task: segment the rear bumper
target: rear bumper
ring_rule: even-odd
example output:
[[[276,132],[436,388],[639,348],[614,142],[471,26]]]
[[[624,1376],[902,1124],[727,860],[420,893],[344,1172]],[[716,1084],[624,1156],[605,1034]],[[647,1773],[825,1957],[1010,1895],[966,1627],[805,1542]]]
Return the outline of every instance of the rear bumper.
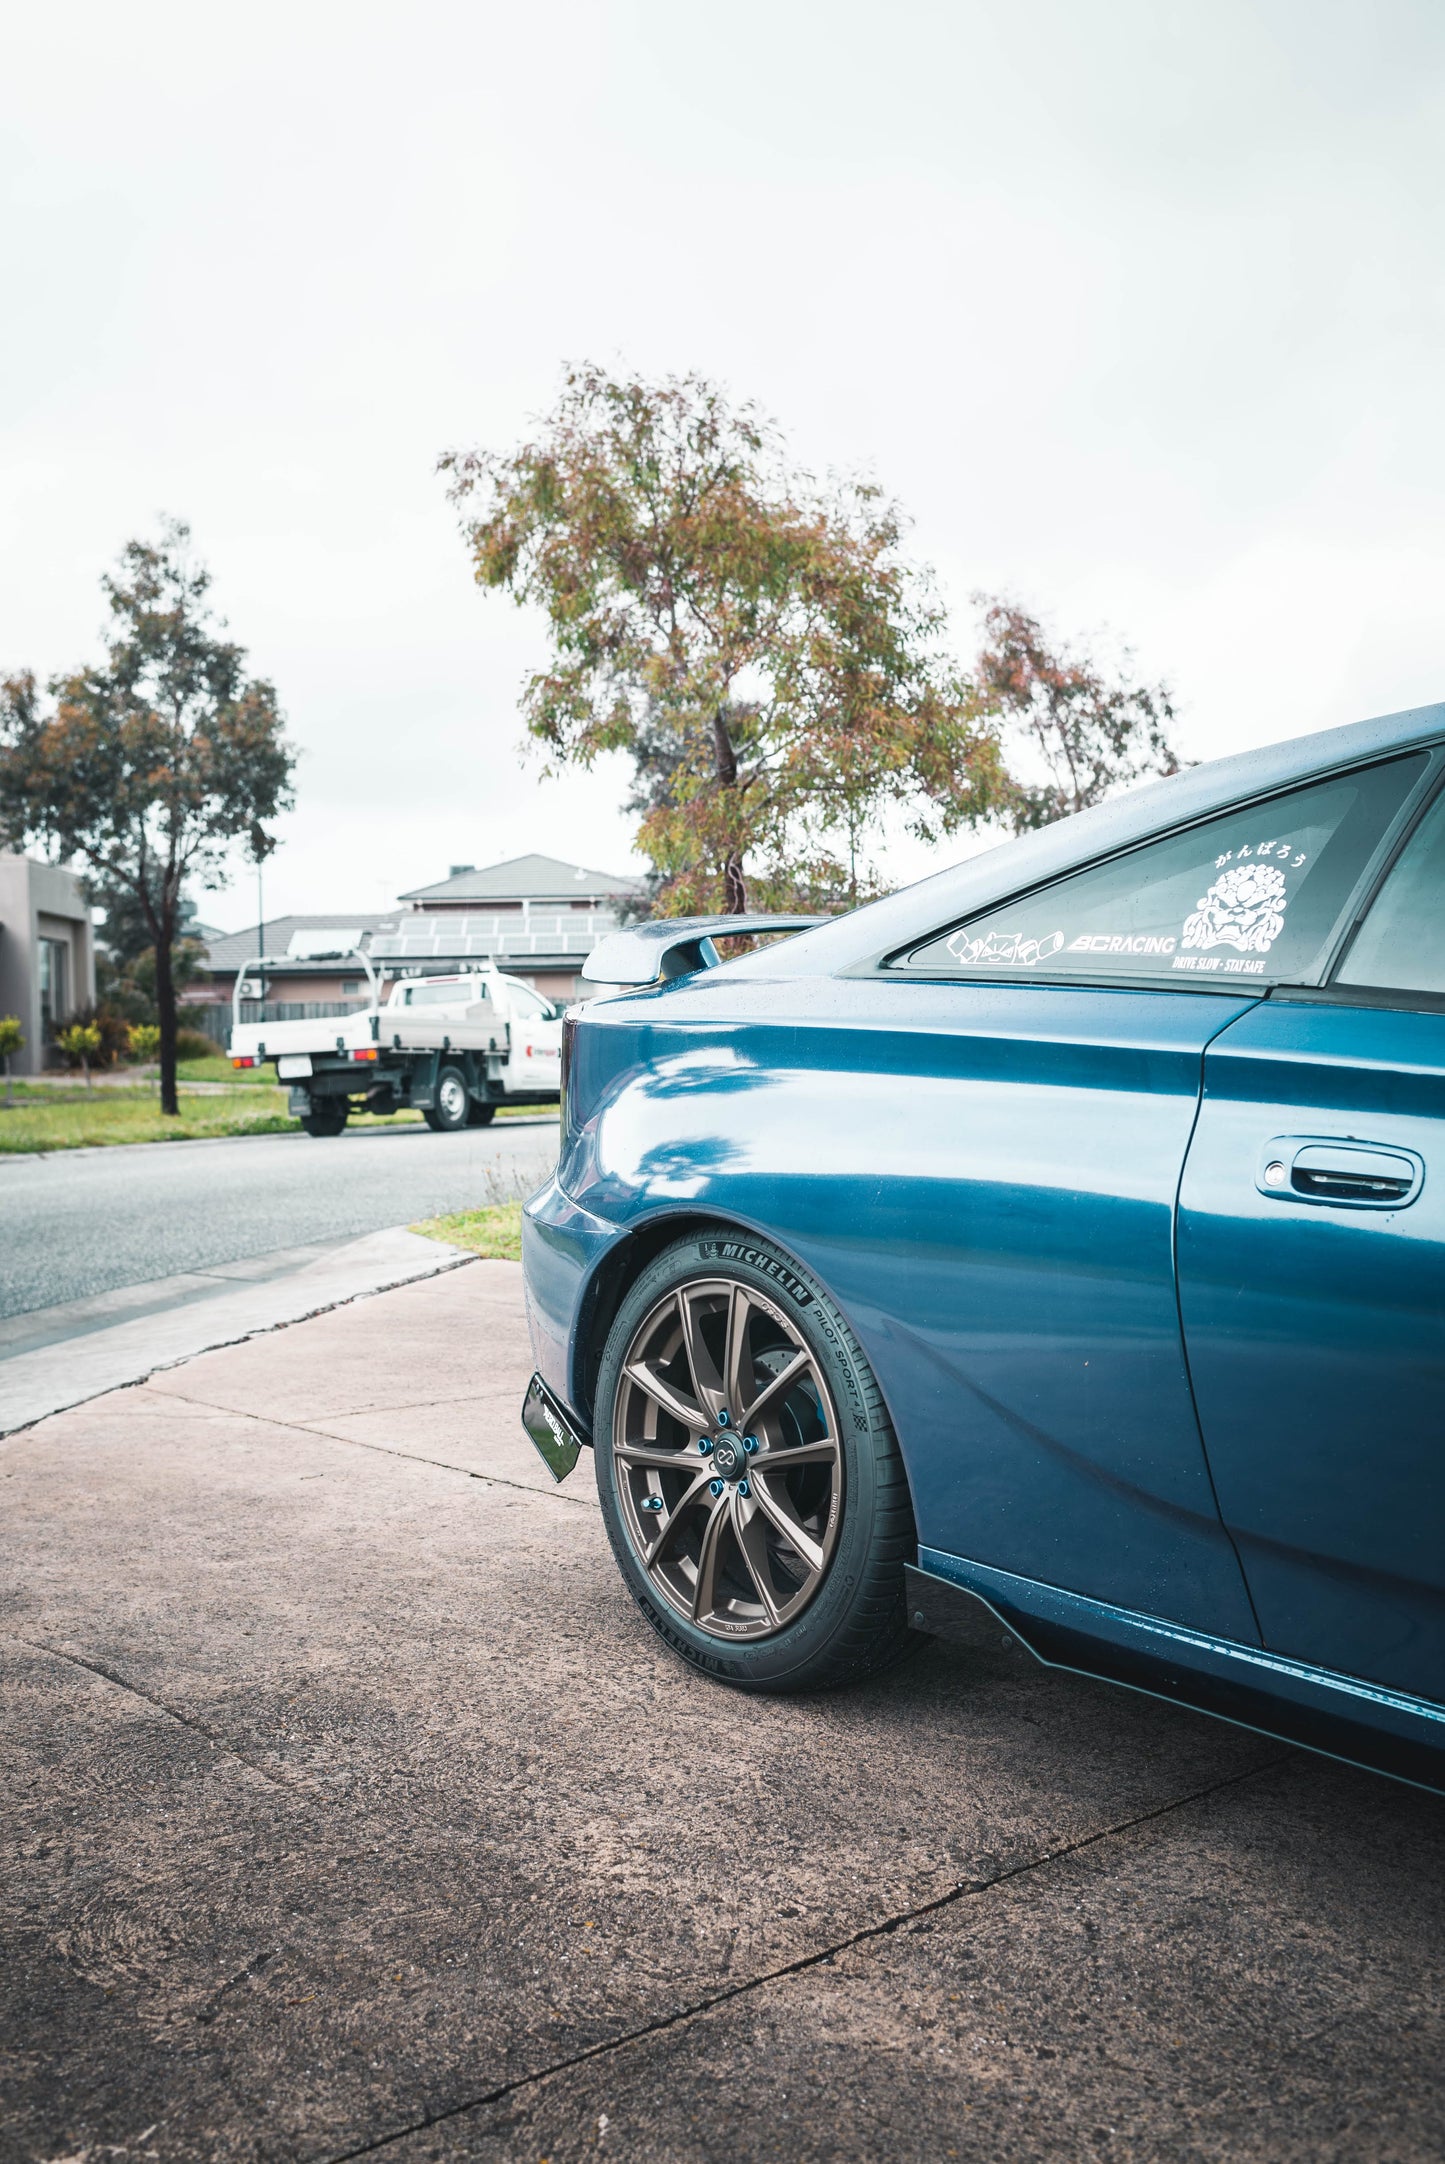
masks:
[[[554,1177],[524,1205],[522,1220],[522,1256],[529,1328],[536,1368],[549,1388],[567,1406],[590,1435],[590,1410],[582,1383],[587,1348],[586,1331],[599,1271],[610,1254],[629,1237],[622,1229],[580,1208],[566,1196]]]

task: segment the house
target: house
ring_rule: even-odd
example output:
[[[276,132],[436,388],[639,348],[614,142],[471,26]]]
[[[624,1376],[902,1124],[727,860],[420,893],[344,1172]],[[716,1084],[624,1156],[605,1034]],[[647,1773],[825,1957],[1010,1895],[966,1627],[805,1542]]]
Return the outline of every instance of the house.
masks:
[[[17,1015],[25,1035],[25,1048],[10,1063],[15,1074],[34,1074],[55,1061],[51,1049],[56,1033],[77,1010],[90,1006],[95,1000],[95,950],[90,907],[78,874],[22,855],[0,854],[0,1015]]]
[[[400,896],[402,915],[376,932],[372,954],[394,974],[456,970],[483,958],[532,983],[544,996],[561,1003],[579,996],[581,965],[601,939],[618,927],[624,907],[644,893],[640,879],[600,872],[534,852],[487,867],[453,866],[447,880]]]
[[[278,963],[241,1003],[242,1020],[306,1019],[349,1012],[370,995],[364,966],[336,959],[338,949],[358,945],[367,953],[384,990],[399,976],[452,973],[483,960],[528,980],[546,997],[562,1003],[579,996],[581,965],[600,939],[617,927],[622,909],[644,891],[641,880],[599,872],[535,852],[483,868],[456,864],[442,882],[400,896],[398,910],[380,915],[358,912],[287,916],[266,921],[263,951]],[[207,975],[185,993],[187,1004],[201,1008],[207,1027],[224,1043],[236,979],[258,956],[261,927],[254,926],[210,940]]]

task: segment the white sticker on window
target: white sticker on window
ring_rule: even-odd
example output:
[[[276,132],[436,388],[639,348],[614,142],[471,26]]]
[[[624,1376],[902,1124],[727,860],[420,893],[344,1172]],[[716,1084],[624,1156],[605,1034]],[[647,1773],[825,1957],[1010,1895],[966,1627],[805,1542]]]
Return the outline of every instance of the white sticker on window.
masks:
[[[1105,955],[1119,954],[1132,955],[1173,955],[1178,941],[1173,935],[1096,933],[1080,935],[1069,942],[1069,952],[1084,952]]]
[[[1031,968],[1053,956],[1063,946],[1064,934],[1059,930],[1035,939],[1018,932],[999,930],[973,938],[965,931],[956,932],[947,942],[947,948],[960,966],[977,966],[981,964]]]
[[[1284,870],[1260,856],[1248,862],[1236,861],[1217,878],[1185,921],[1181,944],[1184,950],[1209,950],[1227,945],[1242,954],[1266,954],[1283,929],[1287,896]]]

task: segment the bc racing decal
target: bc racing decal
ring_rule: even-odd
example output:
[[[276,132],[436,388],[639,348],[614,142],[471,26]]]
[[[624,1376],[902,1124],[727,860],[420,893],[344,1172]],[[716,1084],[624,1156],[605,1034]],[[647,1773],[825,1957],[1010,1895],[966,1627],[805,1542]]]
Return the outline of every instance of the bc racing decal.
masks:
[[[1096,933],[1080,935],[1070,942],[1068,951],[1104,955],[1172,955],[1178,943],[1173,935]]]

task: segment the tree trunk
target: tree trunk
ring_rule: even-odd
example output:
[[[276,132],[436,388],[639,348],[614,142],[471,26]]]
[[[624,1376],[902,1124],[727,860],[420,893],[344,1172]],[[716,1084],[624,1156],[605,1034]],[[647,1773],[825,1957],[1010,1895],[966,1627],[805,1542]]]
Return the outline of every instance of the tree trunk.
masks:
[[[737,761],[727,724],[725,709],[719,708],[713,718],[716,774],[720,788],[737,790]],[[725,913],[746,914],[747,900],[741,849],[735,848],[729,852],[724,864]]]
[[[173,921],[168,913],[160,924],[155,945],[157,1011],[160,1034],[160,1108],[163,1115],[178,1116],[179,1110],[176,1072],[176,1045],[177,1023],[175,991],[172,968]]]

